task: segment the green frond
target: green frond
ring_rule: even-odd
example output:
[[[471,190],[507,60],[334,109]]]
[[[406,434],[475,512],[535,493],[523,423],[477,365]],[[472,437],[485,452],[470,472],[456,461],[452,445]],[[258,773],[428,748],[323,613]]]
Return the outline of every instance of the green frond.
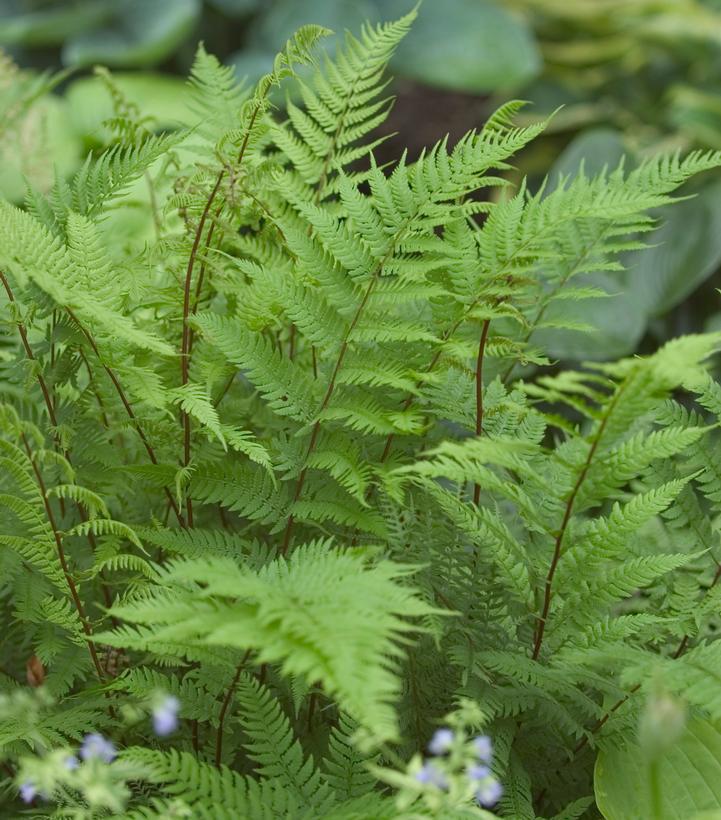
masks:
[[[227,449],[226,441],[222,431],[219,417],[217,411],[204,387],[197,384],[187,383],[170,391],[171,400],[174,404],[179,404],[183,412],[191,416],[205,428]]]
[[[264,398],[270,408],[280,416],[286,416],[307,423],[313,420],[320,401],[317,387],[304,371],[274,348],[263,335],[250,332],[239,320],[221,317],[216,314],[203,314],[195,317],[194,322],[205,338],[221,351],[228,361],[242,369]]]
[[[358,727],[347,715],[341,713],[338,724],[331,729],[329,741],[328,755],[323,763],[324,777],[339,799],[347,800],[368,795],[374,790],[375,780],[368,768],[376,759],[361,754],[354,745],[353,739]]]
[[[126,539],[136,546],[142,549],[142,545],[138,537],[133,528],[122,522],[116,520],[103,518],[96,518],[83,522],[70,529],[67,534],[71,536],[76,535],[86,535],[89,533],[98,536],[112,535],[121,538]]]
[[[99,495],[88,489],[75,484],[64,484],[54,486],[49,488],[47,494],[50,497],[54,497],[66,499],[82,504],[84,508],[88,513],[91,518],[98,516],[102,518],[110,518],[110,514],[107,508],[105,501]]]
[[[300,804],[308,807],[312,806],[322,815],[327,804],[333,801],[332,792],[320,773],[314,766],[312,758],[305,758],[301,745],[294,736],[287,717],[283,713],[276,699],[269,690],[248,674],[242,674],[238,682],[236,694],[241,710],[240,722],[245,735],[244,745],[255,764],[261,780],[270,780],[288,791]]]
[[[192,93],[192,110],[199,123],[198,129],[203,136],[209,138],[215,143],[219,135],[235,128],[239,125],[239,110],[248,94],[238,82],[232,66],[225,66],[213,55],[207,53],[202,42],[197,49],[188,80]]]
[[[302,803],[286,790],[271,782],[260,784],[254,779],[242,776],[223,766],[220,770],[209,764],[200,762],[190,753],[173,750],[169,752],[155,751],[140,746],[124,750],[123,759],[142,766],[147,781],[159,785],[169,794],[184,801],[200,818],[222,818],[255,817],[269,820],[273,817],[288,816],[302,809]]]
[[[163,584],[177,591],[114,606],[111,613],[127,621],[155,626],[158,641],[179,640],[183,634],[214,645],[256,649],[259,662],[280,662],[286,674],[304,677],[310,682],[319,681],[375,739],[390,738],[396,733],[391,703],[398,690],[397,665],[401,653],[399,641],[416,628],[405,619],[427,615],[433,611],[398,581],[409,570],[384,561],[367,567],[361,554],[337,550],[327,541],[318,541],[296,549],[287,561],[279,558],[253,573],[223,559],[208,559],[172,563],[163,576]],[[194,604],[204,600],[224,601],[222,608],[212,607],[202,615]],[[337,651],[341,634],[344,652]]]
[[[274,140],[306,184],[318,186],[316,197],[321,200],[334,190],[333,176],[351,163],[363,159],[378,142],[356,145],[387,118],[390,102],[381,97],[387,84],[384,75],[386,66],[398,44],[408,31],[417,13],[413,11],[395,22],[363,27],[359,39],[346,32],[345,45],[337,50],[334,60],[325,57],[323,69],[317,69],[309,82],[298,81],[304,108],[299,108],[289,101],[287,108],[289,119],[287,123],[275,126],[272,132]]]
[[[181,130],[176,133],[158,136],[152,135],[147,136],[141,141],[127,145],[117,144],[109,148],[96,159],[89,155],[73,179],[71,187],[71,198],[66,205],[68,209],[72,208],[80,214],[92,217],[97,215],[114,199],[122,195],[134,181],[183,139],[185,135]]]
[[[30,215],[0,200],[0,239],[2,246],[0,253],[0,266],[12,272],[23,286],[29,280],[36,284],[58,304],[65,308],[71,308],[92,328],[96,328],[111,337],[119,337],[134,345],[149,349],[167,356],[173,352],[169,345],[152,333],[139,328],[131,318],[115,310],[113,306],[102,301],[103,292],[99,293],[100,299],[88,292],[82,282],[67,278],[67,273],[74,269],[72,255],[62,241]]]
[[[218,504],[251,520],[268,523],[275,521],[282,515],[288,504],[287,493],[283,487],[277,488],[273,478],[264,470],[260,470],[248,464],[234,463],[198,464],[192,475],[189,490],[191,496],[208,504]]]
[[[687,483],[687,479],[677,479],[637,495],[622,507],[616,502],[607,517],[596,518],[576,536],[575,543],[566,550],[557,577],[557,585],[560,590],[577,585],[579,580],[590,581],[603,564],[624,554],[630,539],[652,518],[668,509]]]
[[[688,196],[687,179],[721,166],[721,152],[650,156],[590,176],[585,170],[537,186],[514,171],[519,156],[550,124],[507,101],[478,129],[387,163],[374,157],[391,104],[386,68],[417,14],[415,10],[393,23],[366,25],[327,56],[318,48],[326,29],[306,26],[290,39],[256,86],[244,88],[233,71],[199,46],[189,80],[189,121],[167,135],[152,133],[153,118],[102,68],[97,81],[110,98],[109,143],[94,150],[71,179],[60,170],[20,208],[0,200],[0,744],[4,771],[0,800],[9,812],[69,816],[386,820],[493,816],[477,805],[477,736],[493,739],[492,776],[504,785],[499,816],[570,820],[592,812],[593,751],[633,737],[644,702],[661,685],[707,719],[721,718],[718,688],[721,519],[721,387],[716,376],[721,333],[689,334],[645,355],[573,366],[575,335],[592,331],[596,305],[630,281],[625,267],[655,241],[665,207]],[[15,128],[33,94],[47,91],[47,77],[32,81],[0,55],[0,129]],[[68,769],[67,758],[88,733],[104,733],[121,752],[110,766],[97,758]],[[440,726],[453,731],[450,753],[427,759],[428,742]],[[17,788],[30,782],[44,799],[23,810]],[[154,734],[162,716],[177,727],[168,740]],[[693,211],[686,239],[696,241]]]

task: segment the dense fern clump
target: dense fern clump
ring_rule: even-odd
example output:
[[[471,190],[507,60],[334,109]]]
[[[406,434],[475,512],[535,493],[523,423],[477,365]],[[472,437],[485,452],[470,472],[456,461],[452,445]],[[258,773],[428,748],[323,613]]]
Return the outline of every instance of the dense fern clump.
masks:
[[[273,818],[594,817],[593,760],[633,736],[647,699],[681,694],[697,720],[721,721],[720,644],[713,639],[719,602],[718,517],[721,512],[721,389],[711,375],[721,334],[681,337],[649,356],[564,371],[544,356],[544,330],[572,325],[558,305],[605,296],[583,282],[589,272],[620,269],[624,251],[637,248],[685,179],[721,164],[719,153],[653,157],[634,168],[566,179],[547,191],[511,190],[503,178],[515,155],[546,126],[514,127],[519,102],[506,105],[479,131],[382,168],[374,161],[375,131],[388,112],[385,67],[412,16],[348,36],[333,58],[322,55],[316,26],[299,30],[255,89],[247,89],[200,46],[189,82],[191,120],[162,135],[101,71],[115,107],[112,142],[48,191],[29,189],[24,209],[0,202],[0,557],[2,609],[0,736],[3,816]],[[422,760],[430,739],[436,763]]]

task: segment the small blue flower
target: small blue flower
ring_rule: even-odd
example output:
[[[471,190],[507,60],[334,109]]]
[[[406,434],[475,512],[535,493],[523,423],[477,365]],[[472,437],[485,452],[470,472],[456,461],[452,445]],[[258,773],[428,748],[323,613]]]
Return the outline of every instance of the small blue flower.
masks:
[[[38,793],[37,787],[30,781],[26,781],[20,785],[19,791],[22,800],[27,804],[32,802]]]
[[[491,773],[489,768],[484,765],[476,765],[470,765],[467,771],[468,777],[472,780],[483,780],[489,777]]]
[[[484,735],[474,738],[473,743],[474,751],[479,759],[485,762],[490,762],[492,757],[492,743],[489,736]]]
[[[445,775],[435,766],[431,763],[425,763],[421,769],[415,775],[416,780],[422,784],[435,786],[440,789],[445,789],[449,786]]]
[[[155,733],[159,736],[164,737],[169,735],[176,731],[178,727],[178,714],[180,707],[180,701],[174,696],[170,695],[165,697],[160,703],[153,708],[153,724]]]
[[[79,760],[74,755],[70,755],[65,758],[63,762],[64,768],[70,771],[74,770],[78,768],[80,764]]]
[[[483,807],[490,807],[496,804],[500,799],[503,793],[503,789],[500,783],[493,778],[489,778],[476,792],[476,798],[479,804]]]
[[[99,733],[90,733],[85,736],[80,749],[80,757],[84,760],[88,760],[96,758],[100,759],[107,763],[111,763],[117,756],[117,752],[113,744]]]
[[[454,733],[449,728],[443,728],[436,731],[430,741],[428,747],[429,751],[434,755],[441,755],[446,753],[452,746],[454,739]]]

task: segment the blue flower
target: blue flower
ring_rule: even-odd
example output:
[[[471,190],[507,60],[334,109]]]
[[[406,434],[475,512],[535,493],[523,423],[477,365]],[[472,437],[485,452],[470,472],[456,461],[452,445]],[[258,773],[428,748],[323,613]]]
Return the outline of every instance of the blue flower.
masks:
[[[99,733],[91,733],[86,735],[80,749],[80,757],[84,760],[88,760],[96,758],[100,759],[107,763],[111,763],[117,756],[117,752],[113,744]]]
[[[26,781],[20,785],[19,791],[22,801],[28,804],[32,802],[38,793],[37,787],[30,781]]]
[[[436,731],[430,741],[428,747],[429,751],[434,755],[441,755],[446,753],[452,746],[454,739],[453,731],[447,728],[443,728]]]
[[[472,780],[483,780],[489,777],[491,773],[489,768],[484,765],[476,765],[470,765],[467,771],[468,777]]]
[[[435,766],[431,763],[425,763],[421,769],[415,775],[416,780],[422,784],[435,786],[440,789],[445,789],[449,786],[445,775]]]
[[[503,793],[503,789],[500,783],[496,780],[492,778],[488,778],[476,792],[476,798],[479,804],[483,807],[490,807],[496,804],[500,799]]]
[[[484,735],[476,737],[473,742],[474,751],[479,759],[486,762],[490,762],[492,755],[492,743],[489,736]]]
[[[63,762],[64,768],[70,771],[74,770],[78,768],[80,764],[77,758],[73,755],[70,755],[65,758]]]
[[[169,695],[164,698],[160,703],[153,708],[153,724],[155,733],[159,736],[164,737],[169,735],[178,729],[178,712],[180,708],[180,701],[176,697]]]

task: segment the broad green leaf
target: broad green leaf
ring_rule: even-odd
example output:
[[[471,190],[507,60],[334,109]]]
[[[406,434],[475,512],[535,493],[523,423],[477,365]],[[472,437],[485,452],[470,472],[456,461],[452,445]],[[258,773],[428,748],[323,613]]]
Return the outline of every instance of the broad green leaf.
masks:
[[[681,302],[713,274],[721,262],[721,183],[713,182],[704,186],[697,195],[664,210],[660,217],[660,226],[643,238],[650,247],[625,254],[621,259],[626,270],[612,273],[594,273],[574,278],[573,287],[597,287],[609,293],[608,299],[557,303],[548,310],[546,318],[552,322],[572,321],[595,327],[591,333],[563,329],[541,330],[534,335],[535,342],[544,346],[552,356],[563,359],[608,359],[627,355],[635,350],[653,318],[663,315]],[[589,173],[599,171],[605,164],[613,168],[622,154],[621,138],[615,131],[599,129],[582,135],[572,142],[557,161],[549,175],[549,190],[553,188],[559,174],[574,174],[583,159]],[[634,163],[631,157],[626,163],[631,168]]]
[[[107,0],[87,0],[83,2],[65,2],[55,8],[48,8],[25,12],[21,11],[14,13],[12,8],[0,8],[0,44],[9,45],[42,46],[62,43],[67,38],[105,23],[112,16],[113,4]]]
[[[496,3],[491,0],[443,0],[443,2],[425,2],[420,6],[418,17],[409,34],[400,45],[391,62],[392,67],[397,73],[432,86],[471,93],[479,93],[518,87],[535,76],[541,68],[541,59],[531,31],[521,18],[514,16],[503,3]],[[405,0],[392,0],[382,3],[376,0],[380,15],[385,19],[394,19],[408,12],[410,4]]]
[[[111,24],[73,37],[65,43],[62,54],[64,63],[68,65],[89,65],[100,63],[111,66],[150,66],[160,62],[172,53],[189,35],[197,22],[201,9],[200,0],[130,0],[117,7],[117,15]]]
[[[242,49],[230,55],[225,62],[235,68],[237,76],[239,80],[245,80],[247,85],[251,85],[257,81],[263,75],[269,73],[272,69],[274,58],[274,53],[270,50],[246,49]]]
[[[225,15],[233,17],[243,17],[257,10],[261,0],[208,0],[209,4]]]
[[[583,132],[571,141],[555,162],[549,174],[549,181],[548,192],[556,188],[559,177],[566,176],[576,176],[582,164],[587,176],[594,176],[602,171],[604,167],[611,169],[616,168],[625,154],[625,150],[622,134],[614,129],[606,128],[595,128]],[[633,162],[626,162],[627,168],[633,167]]]
[[[318,24],[331,29],[337,35],[323,40],[323,47],[332,54],[336,37],[348,29],[357,34],[362,24],[368,20],[377,16],[373,5],[367,0],[278,0],[277,2],[263,4],[263,13],[253,27],[249,41],[255,48],[266,49],[274,54],[298,28],[309,23]],[[384,15],[384,19],[393,19],[392,15]]]
[[[185,82],[181,78],[149,72],[117,73],[113,72],[113,80],[129,101],[138,105],[141,111],[152,115],[152,126],[162,128],[175,127],[180,121],[187,121],[190,116],[187,99]],[[84,77],[73,82],[67,90],[66,96],[69,112],[75,131],[87,138],[104,139],[103,121],[113,116],[112,102],[107,88],[98,77]]]
[[[658,316],[668,311],[684,299],[717,270],[721,259],[721,182],[717,181],[703,187],[696,197],[664,210],[661,226],[650,236],[649,242],[653,247],[633,253],[624,260],[632,276],[630,283],[633,291],[633,302],[641,305],[648,316]]]
[[[721,810],[721,731],[711,723],[700,719],[691,721],[678,744],[660,758],[659,765],[663,814],[657,820],[688,820],[700,812]],[[638,820],[652,817],[649,807],[650,798],[647,765],[640,749],[634,744],[629,744],[626,748],[600,751],[595,768],[595,791],[597,806],[606,820]]]
[[[534,343],[541,346],[552,358],[578,360],[604,360],[622,357],[634,350],[646,327],[646,317],[639,301],[628,284],[629,272],[618,277],[605,273],[598,272],[574,277],[571,287],[576,288],[597,288],[607,293],[609,297],[577,301],[557,301],[550,306],[544,318],[546,322],[555,323],[568,322],[593,328],[590,332],[556,327],[538,330],[533,337]]]

